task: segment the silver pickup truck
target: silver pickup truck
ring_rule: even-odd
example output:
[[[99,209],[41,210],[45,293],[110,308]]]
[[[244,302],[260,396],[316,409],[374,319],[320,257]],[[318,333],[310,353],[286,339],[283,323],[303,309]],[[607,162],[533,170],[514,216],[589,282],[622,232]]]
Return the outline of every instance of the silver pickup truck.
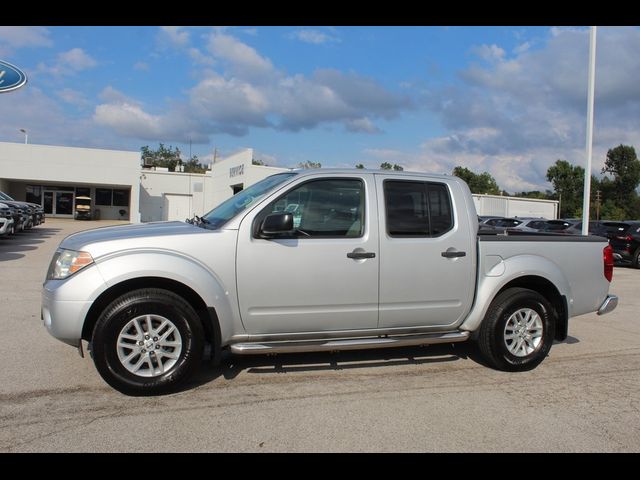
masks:
[[[190,222],[164,222],[94,229],[64,238],[51,261],[42,295],[43,321],[51,335],[82,350],[82,339],[87,341],[98,372],[114,388],[131,396],[170,392],[193,373],[207,352],[217,361],[225,348],[236,354],[252,354],[344,350],[475,341],[488,364],[500,370],[520,371],[534,368],[546,357],[555,339],[566,339],[570,317],[592,312],[607,313],[617,306],[617,297],[607,294],[613,271],[612,251],[605,239],[599,237],[526,235],[479,235],[476,211],[468,186],[457,177],[401,172],[321,169],[274,174],[230,198],[207,214]]]

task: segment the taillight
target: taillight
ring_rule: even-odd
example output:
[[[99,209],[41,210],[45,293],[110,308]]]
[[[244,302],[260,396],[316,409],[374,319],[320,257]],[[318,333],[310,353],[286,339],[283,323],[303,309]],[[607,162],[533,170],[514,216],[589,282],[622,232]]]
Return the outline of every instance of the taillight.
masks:
[[[614,260],[613,255],[613,248],[608,244],[603,250],[604,275],[606,279],[610,282],[612,281],[613,273]]]

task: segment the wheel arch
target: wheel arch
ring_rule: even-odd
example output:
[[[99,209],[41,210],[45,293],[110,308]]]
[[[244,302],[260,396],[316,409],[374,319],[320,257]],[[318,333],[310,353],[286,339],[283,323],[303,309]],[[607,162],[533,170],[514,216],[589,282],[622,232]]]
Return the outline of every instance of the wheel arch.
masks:
[[[90,342],[96,324],[101,314],[110,303],[123,294],[142,288],[157,288],[170,291],[182,297],[194,308],[200,319],[205,335],[205,341],[210,344],[212,348],[211,355],[215,360],[219,360],[221,337],[220,326],[217,313],[214,307],[207,306],[201,296],[187,285],[172,279],[160,277],[146,276],[125,280],[110,287],[99,295],[91,306],[84,320],[82,331],[82,339]]]
[[[528,275],[513,279],[496,292],[494,299],[504,291],[511,288],[524,288],[535,291],[544,297],[553,306],[555,317],[555,340],[562,341],[566,339],[568,335],[568,309],[566,297],[561,294],[553,283],[546,278],[534,275]]]

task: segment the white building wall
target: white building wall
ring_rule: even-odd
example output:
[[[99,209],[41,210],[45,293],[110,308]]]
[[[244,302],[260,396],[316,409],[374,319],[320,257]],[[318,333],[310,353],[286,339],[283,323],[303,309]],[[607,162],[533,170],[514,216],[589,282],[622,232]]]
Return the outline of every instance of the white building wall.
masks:
[[[473,194],[474,201],[478,215],[491,215],[509,217],[541,217],[549,219],[556,219],[558,214],[558,201],[515,197]]]
[[[0,142],[0,177],[5,186],[9,183],[20,182],[25,184],[55,184],[130,189],[130,206],[123,209],[127,210],[127,218],[134,222],[139,221],[140,172],[140,152],[55,146]],[[119,218],[118,211],[124,207],[101,207],[101,218]],[[21,188],[20,194],[13,198],[24,200],[24,192]]]
[[[174,215],[167,211],[167,196],[183,196],[187,196],[188,200],[180,200],[182,210],[183,202],[188,201],[188,217],[190,218],[196,215],[202,216],[214,207],[211,172],[200,174],[143,170],[140,179],[141,188],[140,195],[141,222],[145,222],[177,219]],[[182,221],[187,217],[178,219]]]
[[[243,189],[271,175],[285,171],[289,171],[289,169],[263,166],[257,166],[252,164],[253,156],[253,149],[246,149],[219,161],[214,164],[211,171],[212,179],[212,195],[213,206],[217,205],[229,198],[233,195],[233,185],[242,185]]]

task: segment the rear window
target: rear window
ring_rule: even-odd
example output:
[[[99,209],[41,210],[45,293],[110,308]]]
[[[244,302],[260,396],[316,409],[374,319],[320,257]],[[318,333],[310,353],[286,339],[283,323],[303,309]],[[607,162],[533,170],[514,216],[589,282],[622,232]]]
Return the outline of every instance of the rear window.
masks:
[[[433,237],[441,235],[453,228],[453,219],[450,196],[447,186],[443,184],[428,182],[386,180],[384,184],[384,189],[387,233],[393,237]]]
[[[606,233],[615,235],[626,234],[630,228],[631,224],[619,222],[607,222],[602,225],[606,228]]]

